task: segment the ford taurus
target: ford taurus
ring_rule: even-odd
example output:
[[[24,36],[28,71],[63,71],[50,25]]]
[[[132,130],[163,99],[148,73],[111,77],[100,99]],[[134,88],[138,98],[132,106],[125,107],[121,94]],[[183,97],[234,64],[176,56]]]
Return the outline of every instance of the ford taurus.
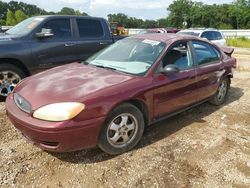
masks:
[[[20,82],[14,90],[7,98],[6,104],[7,114],[11,121],[25,138],[44,150],[59,152],[72,151],[97,146],[109,154],[119,154],[130,150],[137,145],[143,134],[145,126],[149,125],[201,103],[207,101],[220,106],[226,99],[233,73],[232,69],[236,66],[236,60],[231,55],[234,49],[226,48],[220,48],[206,40],[190,36],[184,36],[176,34],[145,34],[126,38],[104,49],[80,64],[74,63],[54,68],[27,78]]]

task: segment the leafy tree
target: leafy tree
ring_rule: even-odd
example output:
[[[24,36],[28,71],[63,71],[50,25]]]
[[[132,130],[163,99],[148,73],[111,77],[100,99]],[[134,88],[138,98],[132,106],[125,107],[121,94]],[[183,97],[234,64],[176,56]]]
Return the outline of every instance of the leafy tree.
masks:
[[[120,25],[121,25],[125,27],[128,27],[128,25],[127,25],[129,21],[127,20],[129,20],[128,16],[122,13],[117,13],[119,14],[108,14],[108,21],[111,22],[117,22],[119,26]]]
[[[26,19],[27,17],[27,15],[21,10],[17,10],[15,13],[15,18],[17,23],[18,23]]]
[[[78,10],[75,11],[73,8],[65,7],[63,8],[62,8],[60,12],[56,13],[58,14],[65,15],[80,15],[87,16],[87,13],[83,12],[81,12]]]
[[[164,27],[211,27],[227,29],[250,29],[250,0],[234,0],[231,4],[209,5],[203,3],[192,0],[174,0],[173,3],[166,9],[169,13],[168,17],[162,19],[156,20],[144,20],[133,17],[129,17],[128,15],[122,13],[114,14],[109,14],[108,18],[110,22],[116,22],[121,25],[127,28],[141,28]],[[82,15],[86,16],[87,14],[71,8],[67,7],[62,8],[60,12],[48,12],[34,5],[27,4],[22,2],[12,1],[8,3],[3,2],[0,0],[0,24],[3,25],[3,24],[14,25],[22,20],[27,17],[38,15],[50,14],[51,15],[57,14],[72,15]],[[183,25],[184,21],[187,25]]]
[[[168,20],[165,18],[160,18],[162,19],[158,19],[157,22],[158,27],[163,28],[168,27]]]
[[[60,12],[59,13],[59,14],[64,15],[75,15],[75,10],[71,8],[67,7],[63,7],[65,8],[62,8]]]
[[[194,2],[190,10],[189,19],[191,23],[191,27],[202,27],[202,25],[201,21],[203,17],[203,8],[204,4],[201,2]]]
[[[15,17],[14,13],[10,10],[8,10],[7,15],[6,21],[6,25],[11,26],[15,25],[17,23]]]
[[[77,10],[75,11],[75,15],[88,16],[88,14],[84,12],[79,12],[81,11]]]
[[[6,25],[6,21],[2,19],[0,19],[0,26]]]
[[[179,28],[183,27],[183,23],[186,22],[188,28],[191,24],[190,23],[190,18],[189,20],[190,14],[189,16],[192,6],[193,6],[193,2],[190,0],[174,0],[172,4],[170,4],[170,5],[167,9],[170,13],[168,17],[168,21],[170,25],[170,26],[179,27]]]
[[[4,2],[0,1],[0,19],[5,20],[6,20],[6,17],[8,9],[8,4]]]

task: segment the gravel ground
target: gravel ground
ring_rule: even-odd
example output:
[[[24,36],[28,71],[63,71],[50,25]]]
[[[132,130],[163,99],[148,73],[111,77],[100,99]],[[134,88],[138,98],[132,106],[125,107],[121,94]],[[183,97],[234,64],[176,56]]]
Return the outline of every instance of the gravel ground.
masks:
[[[79,151],[80,152],[55,154],[45,152],[26,142],[17,132],[13,126],[6,117],[4,103],[0,103],[0,187],[179,187],[250,187],[250,86],[250,70],[243,69],[239,69],[235,74],[226,104],[220,107],[216,107],[206,103],[176,116],[156,124],[150,127],[146,130],[143,138],[136,149],[118,156],[110,156],[105,154],[97,148]]]

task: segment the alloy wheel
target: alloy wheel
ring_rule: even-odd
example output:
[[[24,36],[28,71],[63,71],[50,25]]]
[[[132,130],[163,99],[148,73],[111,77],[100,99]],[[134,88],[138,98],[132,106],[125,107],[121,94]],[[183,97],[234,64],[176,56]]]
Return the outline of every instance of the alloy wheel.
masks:
[[[217,97],[219,101],[222,101],[226,95],[227,91],[227,86],[228,88],[227,83],[227,81],[225,80],[223,80],[220,85],[218,89]]]
[[[108,141],[113,147],[117,147],[119,148],[123,147],[127,145],[133,141],[138,130],[138,122],[136,118],[131,114],[127,113],[123,113],[125,114],[121,114],[114,118],[110,123],[107,130],[107,137]]]
[[[12,71],[0,71],[0,96],[6,97],[9,93],[11,93],[16,86],[21,80],[21,77],[19,75]]]

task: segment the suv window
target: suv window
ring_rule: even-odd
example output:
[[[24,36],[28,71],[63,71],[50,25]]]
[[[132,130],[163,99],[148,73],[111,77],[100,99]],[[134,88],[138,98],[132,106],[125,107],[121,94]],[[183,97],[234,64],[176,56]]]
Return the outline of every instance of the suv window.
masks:
[[[89,37],[100,37],[104,35],[103,26],[102,28],[101,22],[97,20],[85,19],[76,19],[78,27],[80,37],[82,38]]]
[[[223,38],[220,32],[216,32],[215,31],[217,40],[221,40]]]
[[[176,44],[167,52],[167,53],[163,58],[162,62],[164,67],[169,64],[175,64],[180,70],[184,70],[192,67],[192,64],[189,47],[187,43],[188,42],[181,42]]]
[[[204,64],[211,63],[215,62],[215,61],[220,59],[220,56],[218,51],[213,47],[209,44],[204,42],[194,41],[192,43],[194,48],[198,65],[202,65]]]
[[[61,18],[57,19],[50,20],[43,25],[42,28],[43,29],[51,29],[53,34],[54,34],[53,38],[60,38],[64,39],[67,38],[71,38],[72,36],[71,28],[70,19],[64,18],[66,19],[59,19]]]
[[[216,40],[217,36],[216,38],[215,32],[211,31],[206,31],[202,33],[201,37],[205,38],[209,40]]]

